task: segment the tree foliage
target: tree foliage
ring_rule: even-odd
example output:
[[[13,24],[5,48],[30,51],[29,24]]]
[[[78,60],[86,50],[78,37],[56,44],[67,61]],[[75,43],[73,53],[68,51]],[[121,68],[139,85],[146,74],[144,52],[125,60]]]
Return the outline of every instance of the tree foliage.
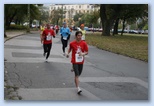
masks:
[[[103,30],[102,35],[107,36],[111,35],[110,34],[110,30],[115,22],[116,23],[118,24],[119,19],[123,20],[123,31],[125,27],[125,24],[126,20],[128,22],[131,20],[135,20],[139,18],[146,17],[148,12],[147,7],[149,7],[145,4],[101,4],[100,7],[100,18],[101,16]],[[118,27],[114,28],[115,29],[119,28]]]
[[[85,14],[81,13],[77,13],[74,17],[74,21],[79,21],[79,19]]]
[[[59,23],[59,21],[62,17],[63,10],[61,9],[57,9],[59,10],[54,10],[51,12],[51,16],[50,17],[51,23],[56,24],[58,25]]]
[[[49,15],[48,11],[45,10],[48,8],[41,5],[39,5],[39,9],[41,14],[39,18],[40,22],[40,24],[46,23],[49,22]]]
[[[97,24],[99,17],[99,11],[94,10],[93,12],[89,13],[88,12],[85,16],[85,21],[88,25],[88,23],[95,25],[93,24]]]
[[[18,24],[22,23],[27,19],[28,11],[28,4],[5,4],[4,9],[4,25],[7,27],[9,27],[11,22],[16,22],[16,24]],[[39,19],[40,13],[38,6],[33,4],[30,4],[30,13],[31,21],[35,19]]]

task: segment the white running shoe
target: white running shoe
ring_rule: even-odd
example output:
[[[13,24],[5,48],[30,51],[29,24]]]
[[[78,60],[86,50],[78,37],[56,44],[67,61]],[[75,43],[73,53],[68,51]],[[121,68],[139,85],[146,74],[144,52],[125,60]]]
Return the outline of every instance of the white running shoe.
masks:
[[[79,86],[78,88],[78,92],[77,92],[80,96],[80,94],[82,91]]]
[[[48,62],[48,59],[45,59],[46,62]]]

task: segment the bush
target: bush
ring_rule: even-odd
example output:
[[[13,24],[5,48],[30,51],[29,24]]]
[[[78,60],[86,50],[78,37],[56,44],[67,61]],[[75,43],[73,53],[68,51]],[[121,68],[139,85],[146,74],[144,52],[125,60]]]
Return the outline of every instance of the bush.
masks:
[[[16,25],[10,25],[9,29],[7,26],[6,29],[9,30],[11,29],[12,30],[23,30],[28,28],[26,26]]]

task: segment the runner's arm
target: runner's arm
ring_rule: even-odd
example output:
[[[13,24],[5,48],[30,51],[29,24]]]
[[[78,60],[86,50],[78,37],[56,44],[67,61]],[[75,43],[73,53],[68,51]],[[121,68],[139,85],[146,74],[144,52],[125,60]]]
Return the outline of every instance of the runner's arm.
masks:
[[[79,54],[80,56],[84,56],[88,54],[88,51],[84,51],[86,52],[80,52]]]
[[[67,59],[69,56],[70,51],[71,53],[71,49],[70,46],[66,55]]]
[[[79,54],[80,56],[84,56],[88,54],[88,46],[86,42],[84,45],[84,52],[80,52]]]
[[[55,39],[55,33],[53,29],[52,34],[53,32],[53,36]]]

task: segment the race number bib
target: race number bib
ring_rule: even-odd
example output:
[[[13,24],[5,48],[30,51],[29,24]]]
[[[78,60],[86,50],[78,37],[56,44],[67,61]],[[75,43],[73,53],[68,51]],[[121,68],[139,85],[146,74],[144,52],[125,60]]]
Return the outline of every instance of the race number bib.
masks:
[[[63,37],[63,40],[67,40],[67,37]]]
[[[51,34],[50,36],[49,34],[46,38],[47,41],[51,40],[52,38]]]
[[[82,35],[82,40],[85,40],[85,35]]]
[[[79,54],[75,54],[75,62],[82,62],[83,60],[83,56],[79,56]]]

